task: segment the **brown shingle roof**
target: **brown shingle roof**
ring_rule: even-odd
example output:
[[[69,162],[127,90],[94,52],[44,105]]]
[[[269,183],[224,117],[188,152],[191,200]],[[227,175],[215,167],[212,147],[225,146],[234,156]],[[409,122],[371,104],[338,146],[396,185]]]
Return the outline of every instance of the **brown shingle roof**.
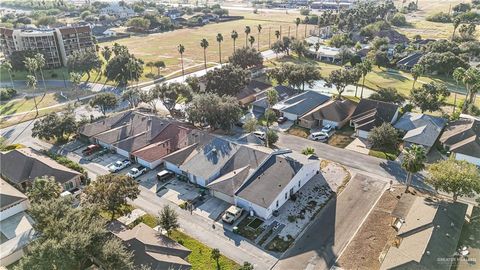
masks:
[[[357,105],[356,103],[347,99],[342,101],[336,100],[331,100],[321,105],[304,116],[303,115],[302,119],[313,120],[328,120],[336,122],[341,122],[351,117]]]
[[[356,129],[367,131],[370,131],[372,128],[377,127],[386,122],[390,123],[393,119],[398,109],[398,105],[391,103],[373,100],[367,99],[362,99],[357,106],[354,112],[351,117],[351,121],[355,124]]]
[[[450,151],[467,155],[475,157],[480,157],[480,121],[472,119],[462,118],[448,124],[440,138],[440,142],[449,147]]]

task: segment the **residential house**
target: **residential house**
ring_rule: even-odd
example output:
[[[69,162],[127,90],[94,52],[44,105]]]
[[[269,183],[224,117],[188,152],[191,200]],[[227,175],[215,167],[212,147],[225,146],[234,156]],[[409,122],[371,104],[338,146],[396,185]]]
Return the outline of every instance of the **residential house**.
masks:
[[[357,137],[364,138],[368,138],[369,133],[373,128],[378,127],[384,123],[394,124],[398,117],[399,113],[399,106],[395,104],[391,103],[367,99],[362,99],[357,106],[353,114],[352,114],[350,122],[351,126],[355,128],[355,133]]]
[[[254,115],[259,116],[263,115],[269,106],[265,92],[261,92],[256,96],[256,100],[252,103],[252,111]],[[296,90],[290,87],[279,85],[272,88],[277,92],[278,102],[280,102],[296,94],[297,92]]]
[[[396,123],[394,127],[399,130],[404,134],[403,139],[405,148],[413,144],[420,145],[424,147],[428,153],[437,140],[446,124],[447,120],[443,118],[439,117],[432,116],[424,114],[407,112]]]
[[[474,164],[480,166],[480,119],[462,117],[459,119],[451,122],[445,127],[444,131],[439,140],[447,150],[451,152],[457,160],[465,160]]]
[[[410,70],[412,69],[414,65],[418,63],[420,59],[424,54],[420,52],[416,52],[411,54],[410,54],[407,56],[398,61],[397,64],[396,64],[399,69],[406,70]]]
[[[118,127],[127,123],[128,119],[131,117],[134,112],[133,110],[126,110],[128,111],[121,112],[99,120],[93,123],[87,124],[81,127],[78,133],[80,139],[84,141],[95,142],[93,136]]]
[[[304,92],[289,98],[274,105],[273,109],[278,112],[289,120],[293,121],[297,120],[315,108],[321,105],[331,98],[315,91],[304,91]]]
[[[135,14],[134,10],[127,6],[117,2],[110,2],[109,1],[108,6],[104,7],[100,10],[100,14],[104,14],[117,17],[117,18],[126,19],[131,17],[135,15]]]
[[[431,42],[437,41],[434,39],[416,39],[418,40],[414,40],[411,44],[415,47],[415,49],[419,50],[421,49]]]
[[[266,90],[272,86],[270,84],[255,80],[251,80],[248,85],[243,88],[239,93],[237,93],[236,97],[240,104],[240,105],[244,106],[249,104],[256,100],[256,95]]]
[[[24,191],[31,185],[35,178],[47,176],[52,177],[60,184],[62,185],[63,189],[68,191],[80,186],[82,174],[66,167],[30,148],[24,148],[13,150],[8,152],[0,153],[0,176],[4,179],[15,185],[19,189]]]
[[[273,212],[277,210],[295,194],[305,184],[318,172],[319,166],[318,160],[310,160],[304,155],[293,153],[289,150],[279,150],[270,154],[258,167],[255,171],[253,171],[235,193],[235,204],[240,207],[264,219],[270,218],[273,214]],[[232,187],[238,185],[239,181],[233,181]],[[242,173],[242,169],[239,169],[238,173]]]
[[[33,221],[26,212],[29,206],[28,197],[0,177],[0,267],[4,266],[8,266],[19,260],[24,255],[24,249],[30,242],[34,238]]]
[[[299,120],[299,125],[309,129],[319,127],[326,125],[330,125],[334,127],[339,129],[343,127],[346,123],[349,123],[351,116],[356,109],[357,103],[350,100],[346,99],[344,100],[330,100],[319,106],[303,116]]]
[[[427,198],[404,193],[392,213],[393,225],[398,231],[396,238],[392,246],[389,247],[382,263],[380,269],[426,269],[447,270],[451,269],[454,262],[453,257],[456,252],[458,243],[464,222],[467,209],[467,205],[457,202],[452,203],[431,198]]]
[[[179,270],[186,270],[191,269],[191,264],[186,260],[191,251],[168,237],[161,234],[143,223],[137,225],[131,229],[117,221],[114,221],[108,225],[109,231],[121,240],[129,251],[133,252],[133,262],[136,267],[140,267],[145,266],[149,269],[156,270],[172,269]]]
[[[252,133],[250,133],[242,136],[236,140],[236,143],[240,144],[249,145],[258,145],[262,146],[265,145],[265,141],[261,139]]]

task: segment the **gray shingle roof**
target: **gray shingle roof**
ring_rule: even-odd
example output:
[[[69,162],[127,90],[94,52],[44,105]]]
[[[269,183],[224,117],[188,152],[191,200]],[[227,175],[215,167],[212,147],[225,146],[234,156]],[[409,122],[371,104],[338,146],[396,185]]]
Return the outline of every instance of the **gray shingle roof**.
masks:
[[[353,113],[357,105],[356,103],[347,99],[348,100],[332,100],[321,105],[307,114],[302,117],[302,119],[313,120],[326,120],[338,122],[341,122],[349,118]]]
[[[480,121],[473,119],[461,118],[448,124],[439,140],[445,145],[449,147],[450,151],[467,155],[480,158]]]
[[[20,184],[27,181],[32,182],[36,177],[50,176],[54,177],[56,181],[62,184],[71,180],[79,176],[79,172],[70,169],[58,163],[46,156],[42,155],[30,148],[23,148],[14,150],[4,153],[0,153],[0,170],[2,177],[15,184]]]
[[[0,210],[2,211],[6,208],[11,206],[12,205],[19,203],[27,199],[27,196],[21,192],[4,180],[0,178]]]
[[[90,124],[87,124],[81,127],[78,133],[87,137],[90,137],[100,133],[104,132],[122,125],[123,120],[128,118],[132,116],[133,111],[129,110],[129,111],[122,112],[108,117],[95,122]]]
[[[330,99],[331,98],[327,96],[314,91],[305,91],[302,93],[287,99],[277,104],[273,107],[282,112],[293,114],[298,116],[302,116],[317,107]]]
[[[209,189],[220,192],[229,196],[233,197],[236,191],[243,185],[247,178],[251,170],[249,166],[247,166],[234,170],[218,178],[214,181],[207,185]]]
[[[391,103],[373,100],[367,99],[362,99],[357,106],[354,112],[351,117],[351,121],[355,124],[357,130],[370,131],[372,128],[377,127],[386,122],[390,123],[393,119],[398,109],[398,105]]]
[[[270,206],[287,185],[303,166],[302,163],[286,155],[282,155],[272,154],[248,179],[245,183],[236,193],[237,196],[242,198],[259,206],[266,208]]]
[[[426,114],[412,113],[409,112],[404,114],[397,122],[394,127],[407,133],[404,135],[403,140],[408,142],[430,147],[433,146],[447,122],[444,118],[427,115]]]

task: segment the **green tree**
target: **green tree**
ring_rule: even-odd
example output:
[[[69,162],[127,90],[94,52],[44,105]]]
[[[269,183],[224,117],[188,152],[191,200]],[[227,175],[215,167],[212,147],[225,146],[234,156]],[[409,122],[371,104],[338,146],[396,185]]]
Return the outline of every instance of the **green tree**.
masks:
[[[266,92],[266,96],[269,108],[275,105],[278,101],[278,92],[274,89],[268,89]]]
[[[211,250],[211,258],[216,261],[217,270],[220,270],[220,265],[219,260],[221,256],[220,251],[219,249],[215,248]]]
[[[364,61],[356,66],[361,72],[362,76],[362,85],[361,94],[360,98],[363,98],[363,94],[365,83],[365,79],[367,74],[372,71],[372,65],[371,61],[367,60],[364,60]]]
[[[223,40],[223,35],[220,33],[218,33],[216,37],[217,43],[218,41],[219,51],[219,61],[221,65],[222,63],[221,48],[221,43],[222,43],[224,39]]]
[[[246,120],[243,126],[243,128],[247,133],[251,133],[255,131],[256,131],[258,123],[257,119],[254,117],[253,117]]]
[[[440,190],[449,193],[453,194],[453,200],[456,201],[459,196],[473,197],[476,193],[480,193],[480,171],[477,166],[466,161],[450,158],[448,159],[437,162],[427,167],[427,169],[429,176],[426,180],[426,182],[432,185],[436,190]]]
[[[272,147],[278,140],[278,135],[275,130],[269,129],[266,133],[266,143],[268,147]]]
[[[241,270],[254,270],[254,268],[252,264],[248,262],[244,262],[244,264],[238,269]]]
[[[253,48],[253,45],[255,41],[255,37],[254,36],[250,36],[249,39],[250,47]]]
[[[208,124],[213,129],[217,129],[230,130],[234,123],[237,123],[242,115],[242,110],[235,97],[225,95],[221,96],[213,93],[206,93],[204,94],[196,94],[188,105],[187,110],[187,115],[190,122],[201,124]]]
[[[176,229],[180,226],[178,222],[178,215],[173,208],[172,209],[169,205],[165,205],[159,213],[158,222],[161,228],[167,231],[167,235],[170,235],[171,232]]]
[[[81,82],[81,78],[82,78],[81,74],[80,74],[76,72],[70,72],[69,74],[70,80],[74,86],[74,89],[78,89],[79,86]]]
[[[233,50],[235,54],[236,51],[236,39],[238,38],[238,34],[237,31],[233,30],[231,34],[231,37],[233,41]]]
[[[67,58],[67,66],[70,71],[81,73],[87,73],[87,82],[90,80],[92,71],[100,71],[102,66],[102,62],[95,50],[88,50],[84,51],[77,51],[75,52]],[[106,52],[103,52],[107,54],[111,52],[110,51]]]
[[[264,114],[265,124],[268,130],[272,123],[276,121],[277,117],[277,116],[274,110],[270,108],[267,108]]]
[[[73,110],[66,112],[62,114],[55,113],[53,112],[48,114],[44,117],[35,122],[32,131],[32,137],[36,137],[41,138],[47,140],[54,139],[58,142],[62,142],[66,140],[69,136],[77,132],[78,127]]]
[[[39,178],[35,178],[32,184],[32,186],[27,189],[27,195],[30,203],[34,204],[39,203],[43,201],[48,201],[54,199],[59,198],[62,191],[62,187],[59,183],[55,181],[54,177],[43,177]]]
[[[68,196],[32,204],[29,213],[35,222],[33,226],[37,234],[35,240],[30,243],[26,253],[15,269],[85,269],[94,262],[107,269],[133,270],[132,253],[127,252],[120,240],[107,233],[105,220],[99,214],[98,206],[85,204],[80,207],[73,207],[73,197]]]
[[[474,98],[480,87],[480,72],[477,68],[471,67],[465,70],[463,67],[459,67],[454,70],[453,74],[453,78],[458,82],[462,82],[467,90],[466,96],[466,100],[463,105],[462,112],[465,112],[468,105],[473,104]]]
[[[154,89],[157,97],[161,100],[163,104],[170,113],[172,113],[178,100],[183,97],[187,103],[192,100],[192,93],[190,88],[188,85],[181,83],[174,83],[176,82],[168,84],[157,84]]]
[[[250,81],[250,72],[247,70],[245,70],[240,67],[229,64],[226,64],[221,67],[208,71],[204,77],[205,83],[205,88],[206,92],[210,92],[215,93],[219,95],[227,95],[234,96],[246,86]]]
[[[184,70],[183,53],[184,55],[185,49],[184,45],[180,44],[179,43],[177,50],[178,48],[178,51],[181,57],[181,61],[182,75],[183,76],[185,75]]]
[[[402,104],[405,100],[405,99],[397,90],[397,89],[390,87],[386,88],[381,88],[376,92],[370,95],[369,99],[381,101],[394,103],[398,105]]]
[[[398,141],[398,133],[396,129],[389,123],[386,122],[381,125],[372,129],[369,133],[368,139],[374,149],[375,148],[384,150],[388,150],[396,148]]]
[[[7,60],[5,60],[1,65],[0,67],[8,72],[11,83],[11,84],[12,89],[16,89],[15,88],[12,76],[12,70],[13,70],[11,62]]]
[[[248,44],[247,46],[248,42],[249,34],[251,33],[251,29],[250,26],[246,26],[244,31],[246,35],[245,43],[245,47],[248,47]]]
[[[260,52],[259,52],[252,48],[239,48],[230,56],[228,60],[232,65],[242,67],[240,68],[247,69],[251,67],[261,66],[263,63],[263,57]]]
[[[166,67],[165,62],[163,61],[155,61],[153,64],[153,66],[157,68],[157,76],[161,75],[160,74],[160,71],[161,69]]]
[[[457,29],[461,23],[461,20],[457,17],[458,18],[454,18],[453,21],[453,26],[454,28],[452,34],[451,40],[452,42],[455,38],[455,33]]]
[[[108,63],[110,59],[111,59],[112,53],[111,49],[107,46],[104,46],[101,52],[102,55],[107,63]]]
[[[257,26],[258,35],[257,36],[257,51],[260,51],[260,35],[262,30],[262,26],[263,25],[259,24]]]
[[[43,54],[39,53],[36,53],[34,59],[35,57],[36,65],[37,68],[40,72],[41,76],[45,91],[46,91],[46,85],[43,73],[43,68],[45,67],[46,63],[46,61]]]
[[[125,175],[115,174],[109,174],[100,176],[86,188],[84,192],[86,201],[90,203],[99,205],[111,214],[111,220],[115,220],[115,214],[119,211],[121,207],[127,204],[127,199],[134,200],[140,193],[138,186],[138,182],[131,177]]]
[[[141,91],[140,96],[140,101],[149,105],[152,111],[155,112],[157,111],[158,95],[158,94],[155,88],[152,88],[147,91]]]
[[[278,41],[280,39],[281,33],[279,30],[276,30],[275,33],[275,35]]]
[[[297,17],[294,22],[295,22],[296,28],[296,32],[295,39],[298,39],[298,29],[300,22],[301,24],[301,19]]]
[[[143,73],[143,61],[137,58],[133,55],[129,53],[128,48],[122,45],[114,44],[113,49],[112,49],[115,55],[108,63],[105,69],[105,74],[108,81],[114,81],[118,83],[118,85],[124,86],[128,84],[128,81],[138,81]]]
[[[307,155],[313,155],[315,153],[315,149],[311,147],[307,147],[302,150],[302,154],[309,156]]]
[[[209,45],[208,41],[204,38],[203,40],[202,38],[200,45],[203,49],[204,59],[204,68],[207,69],[206,58],[206,49],[207,49]]]
[[[408,147],[403,150],[403,156],[401,164],[403,169],[407,172],[406,185],[406,193],[411,185],[412,181],[412,176],[416,173],[424,169],[425,168],[426,154],[424,147],[415,144]]]
[[[32,88],[35,93],[36,86],[37,84],[37,80],[35,76],[33,75],[27,75],[26,78],[26,83],[28,87]],[[34,104],[36,112],[36,116],[38,116],[38,104],[36,100],[36,96],[34,96]]]
[[[126,101],[128,102],[130,107],[132,108],[136,108],[141,100],[141,95],[142,91],[138,88],[137,87],[133,87],[133,88],[126,89],[122,94],[121,99],[122,101]]]
[[[447,98],[450,94],[445,84],[438,83],[434,82],[430,82],[429,84],[425,84],[420,88],[416,88],[411,91],[410,96],[410,100],[412,104],[420,109],[422,113],[426,111],[434,112],[441,109],[441,107],[445,104],[446,96]]]
[[[416,64],[412,67],[411,72],[413,78],[412,91],[415,87],[415,84],[417,80],[424,72],[424,67],[422,65]]]
[[[113,93],[109,93],[105,92],[106,93],[101,93],[94,96],[90,101],[90,106],[99,108],[103,115],[106,115],[106,112],[115,108],[118,104],[118,98]]]
[[[344,69],[340,69],[332,71],[329,76],[327,80],[327,84],[325,85],[331,86],[335,86],[337,90],[338,94],[337,99],[341,100],[341,95],[345,90],[346,86],[356,83],[356,77],[353,68],[352,70],[348,70],[343,68]]]

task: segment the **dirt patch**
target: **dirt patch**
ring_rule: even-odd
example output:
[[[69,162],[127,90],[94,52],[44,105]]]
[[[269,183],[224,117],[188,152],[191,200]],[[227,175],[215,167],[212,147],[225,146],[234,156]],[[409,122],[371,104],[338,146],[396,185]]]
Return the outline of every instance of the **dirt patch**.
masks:
[[[386,191],[382,196],[355,236],[342,254],[337,263],[338,266],[344,269],[379,269],[381,265],[379,258],[383,252],[387,251],[390,244],[394,240],[396,233],[395,229],[391,225],[391,213],[397,204],[399,195],[405,190],[401,186],[397,186],[391,191]]]

